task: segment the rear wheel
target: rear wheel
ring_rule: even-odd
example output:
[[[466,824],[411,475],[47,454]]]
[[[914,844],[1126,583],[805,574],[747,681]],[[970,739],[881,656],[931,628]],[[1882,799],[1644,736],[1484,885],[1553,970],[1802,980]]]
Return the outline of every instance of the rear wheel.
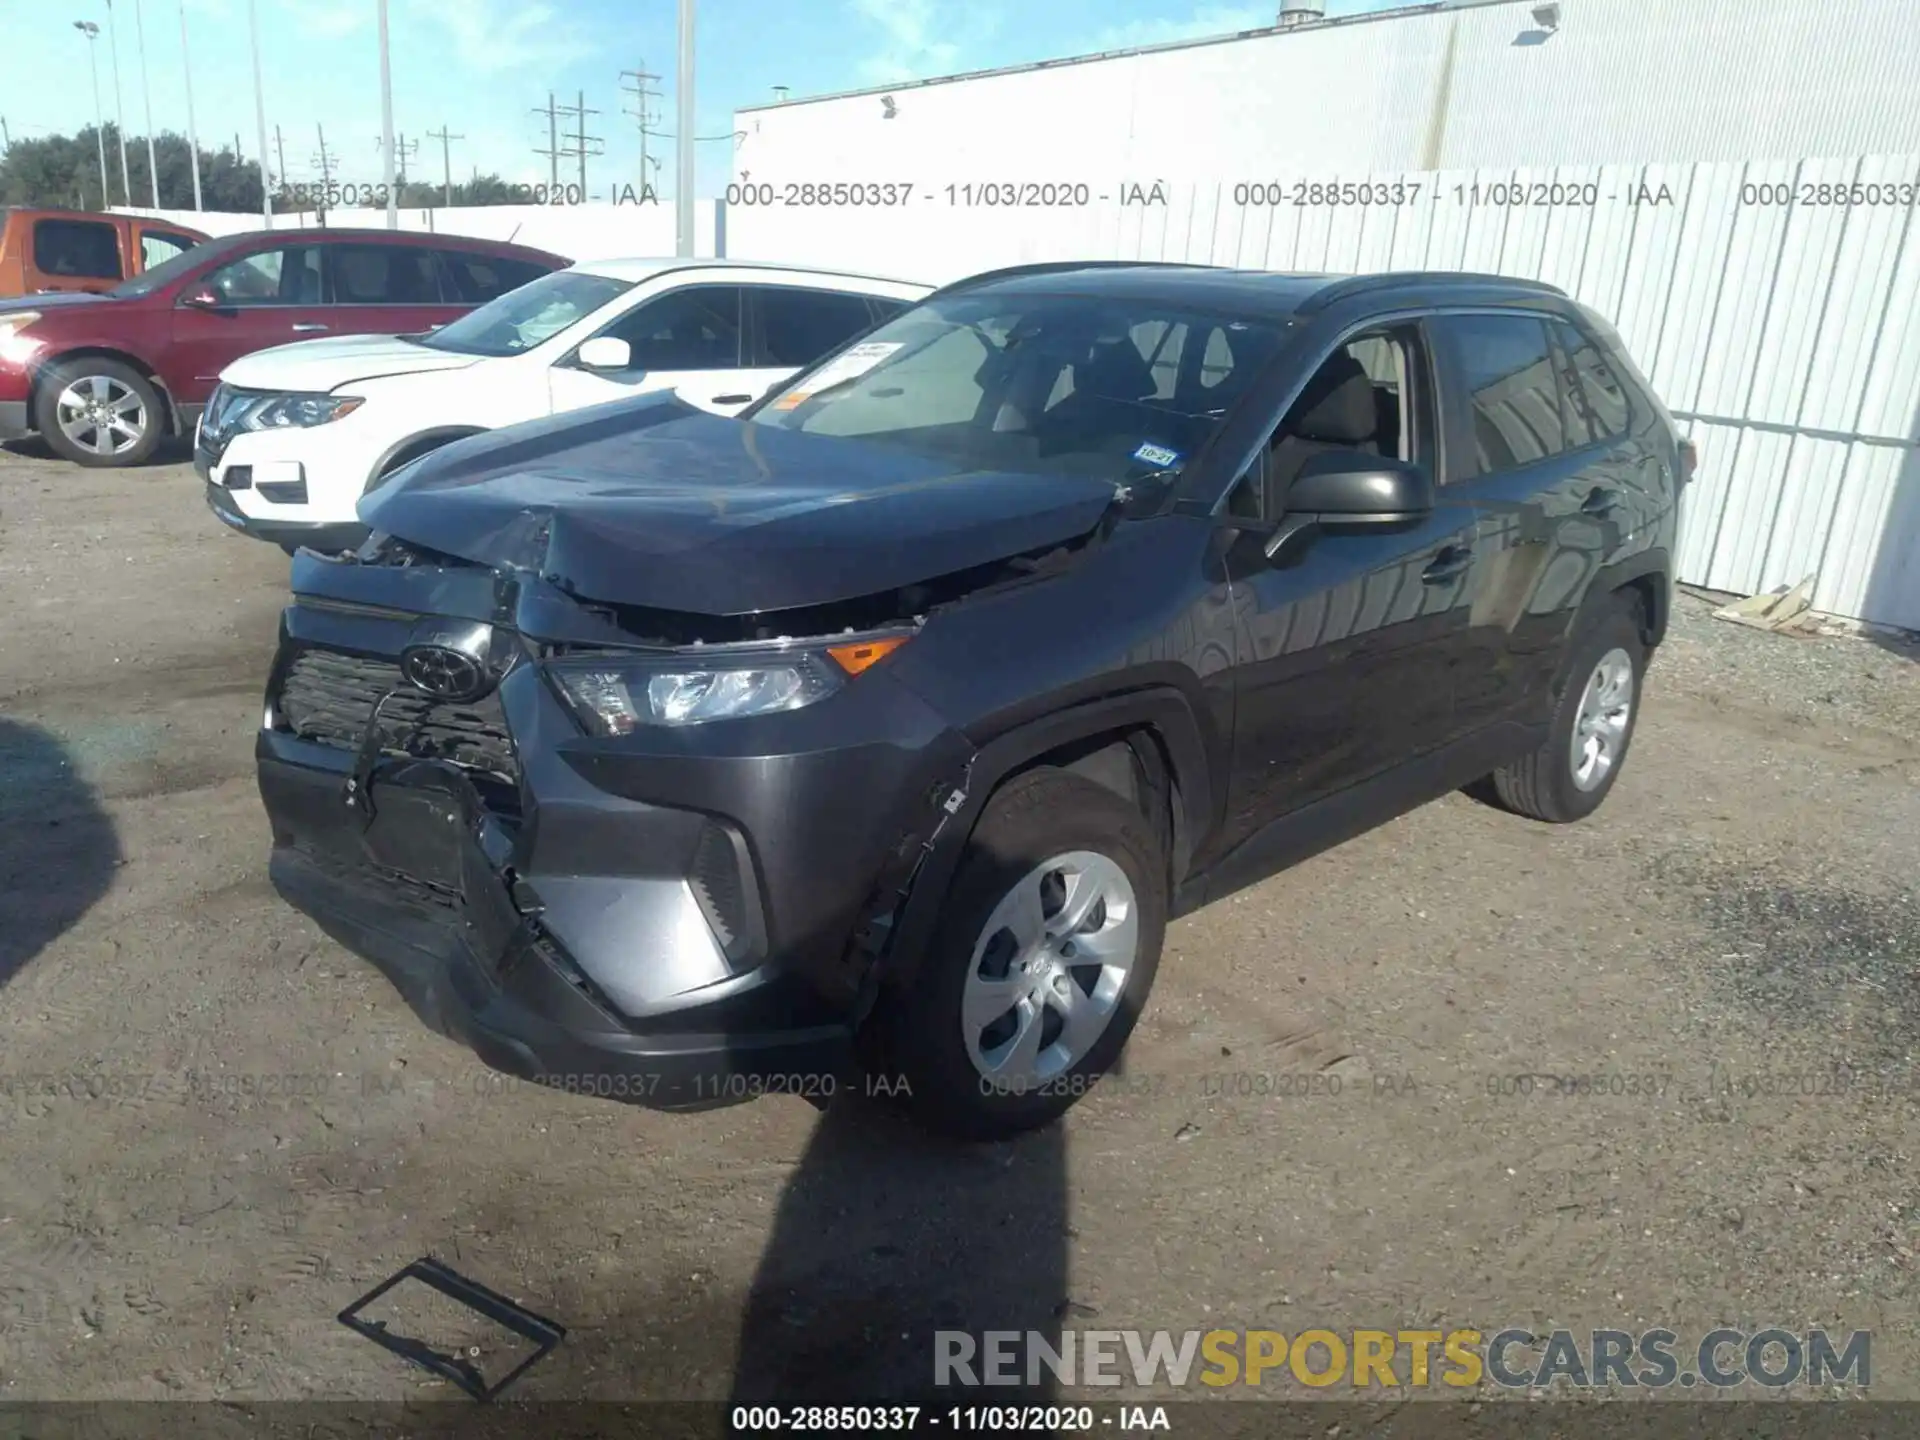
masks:
[[[1566,682],[1556,706],[1546,741],[1538,751],[1495,772],[1490,780],[1499,804],[1515,813],[1551,823],[1571,823],[1592,814],[1607,797],[1625,762],[1639,711],[1640,689],[1647,659],[1637,605],[1628,597],[1622,597],[1578,638],[1571,652]]]
[[[134,368],[115,359],[82,359],[59,363],[40,386],[35,403],[35,424],[48,445],[64,458],[91,468],[123,467],[142,463],[152,455],[166,428],[164,403],[154,386]]]
[[[892,1055],[907,1083],[913,1109],[933,1129],[968,1139],[1001,1139],[1052,1122],[1093,1089],[1125,1045],[1153,984],[1166,921],[1166,864],[1146,819],[1135,807],[1100,785],[1053,768],[1017,776],[989,804],[973,834],[941,912],[938,939],[911,993],[898,997],[888,1018]]]

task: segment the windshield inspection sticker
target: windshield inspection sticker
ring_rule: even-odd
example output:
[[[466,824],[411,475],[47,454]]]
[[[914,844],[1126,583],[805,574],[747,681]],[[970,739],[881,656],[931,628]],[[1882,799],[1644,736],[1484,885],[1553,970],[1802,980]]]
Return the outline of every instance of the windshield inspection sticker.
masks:
[[[1170,467],[1180,459],[1179,452],[1162,446],[1149,443],[1140,446],[1131,457],[1137,461],[1163,469]]]
[[[788,394],[778,401],[776,408],[785,410],[796,408],[815,396],[856,378],[870,370],[901,347],[901,343],[871,342],[856,345],[807,378],[805,390]]]

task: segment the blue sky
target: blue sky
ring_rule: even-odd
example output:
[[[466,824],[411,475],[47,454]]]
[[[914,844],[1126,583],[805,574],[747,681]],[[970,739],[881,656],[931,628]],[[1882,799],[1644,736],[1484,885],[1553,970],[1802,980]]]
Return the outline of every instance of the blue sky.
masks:
[[[436,180],[442,173],[441,144],[426,133],[446,129],[455,179],[476,168],[534,183],[548,178],[546,103],[550,87],[567,106],[584,90],[587,134],[605,142],[588,162],[588,191],[603,198],[611,181],[636,182],[640,173],[639,126],[620,71],[653,71],[655,131],[673,130],[676,0],[389,0],[396,131],[420,144],[409,172]],[[700,189],[712,194],[730,175],[732,110],[771,100],[774,86],[786,85],[792,98],[1120,47],[1257,28],[1273,23],[1278,0],[1249,4],[1156,0],[1044,0],[700,0],[696,76],[700,137]],[[376,182],[382,173],[375,0],[257,0],[271,170],[274,126],[280,126],[289,183],[317,179],[318,126],[324,126],[338,179]],[[249,158],[257,152],[246,0],[112,0],[111,15],[118,52],[120,104],[129,134],[146,131],[138,35],[143,24],[154,129],[187,129],[180,24],[184,3],[198,134],[206,149],[238,141]],[[95,116],[85,40],[73,22],[94,20],[102,104],[111,122],[115,104],[107,0],[0,0],[0,54],[9,58],[0,111],[14,139],[75,129]],[[671,190],[672,141],[655,138],[656,186]],[[1332,16],[1382,9],[1406,0],[1327,0]],[[578,162],[565,160],[562,179],[574,180]]]

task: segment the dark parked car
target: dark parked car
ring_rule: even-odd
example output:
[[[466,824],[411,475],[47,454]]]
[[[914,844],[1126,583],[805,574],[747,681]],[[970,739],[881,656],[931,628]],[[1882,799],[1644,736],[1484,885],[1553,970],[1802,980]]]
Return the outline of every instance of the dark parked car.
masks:
[[[313,230],[252,232],[202,243],[101,294],[74,292],[0,302],[0,440],[37,432],[62,456],[87,466],[124,466],[143,462],[166,434],[190,435],[223,367],[247,353],[320,335],[391,334],[427,331],[570,261],[546,252],[484,240],[383,230]]]
[[[1153,983],[1166,922],[1448,791],[1481,782],[1509,809],[1544,822],[1576,821],[1602,804],[1628,755],[1645,666],[1667,627],[1678,502],[1693,456],[1606,322],[1546,285],[1467,275],[1292,276],[1153,265],[1077,265],[996,272],[940,291],[727,420],[651,397],[503,430],[433,452],[364,503],[374,534],[355,554],[297,556],[257,751],[277,888],[346,945],[382,965],[421,1014],[504,1071],[665,1108],[710,1105],[772,1089],[824,1097],[856,1056],[940,1128],[975,1137],[1010,1133],[1057,1117],[1116,1060]]]

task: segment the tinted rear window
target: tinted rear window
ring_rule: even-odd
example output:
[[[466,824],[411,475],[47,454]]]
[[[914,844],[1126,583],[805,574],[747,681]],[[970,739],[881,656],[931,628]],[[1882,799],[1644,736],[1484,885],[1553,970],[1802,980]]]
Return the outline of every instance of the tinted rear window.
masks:
[[[120,279],[122,275],[116,227],[109,223],[56,219],[41,219],[34,224],[34,267],[44,275],[62,278]]]
[[[465,251],[442,251],[440,253],[449,289],[448,301],[455,303],[483,304],[551,272],[545,267],[530,261]]]
[[[1567,447],[1557,382],[1545,324],[1539,317],[1520,315],[1461,315],[1441,317],[1435,324],[1450,337],[1470,407],[1477,475],[1514,469],[1560,453]]]
[[[873,322],[866,298],[854,294],[783,287],[763,286],[752,288],[757,297],[760,322],[758,365],[782,367],[807,365],[869,328]]]

